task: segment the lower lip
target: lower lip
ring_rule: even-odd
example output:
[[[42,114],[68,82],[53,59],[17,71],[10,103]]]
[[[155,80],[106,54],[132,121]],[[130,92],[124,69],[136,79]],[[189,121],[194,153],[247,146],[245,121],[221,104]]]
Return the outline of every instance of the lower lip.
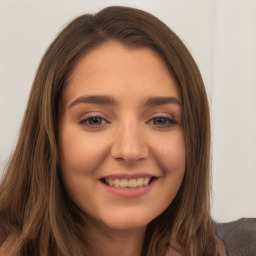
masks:
[[[114,195],[122,198],[129,199],[138,198],[143,196],[150,192],[157,180],[158,179],[154,179],[151,183],[145,186],[134,188],[123,188],[111,186],[105,184],[101,182],[101,183],[107,191],[108,192]]]

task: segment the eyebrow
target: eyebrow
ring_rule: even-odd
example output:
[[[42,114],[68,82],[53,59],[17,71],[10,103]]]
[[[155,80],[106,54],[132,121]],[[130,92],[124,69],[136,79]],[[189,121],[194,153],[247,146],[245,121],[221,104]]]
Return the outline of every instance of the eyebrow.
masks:
[[[116,100],[112,97],[106,96],[100,96],[96,95],[98,96],[83,96],[78,98],[69,105],[68,108],[70,108],[80,103],[88,103],[104,105],[117,105],[117,104]]]
[[[182,106],[182,102],[176,98],[174,97],[152,97],[148,99],[145,104],[147,106],[155,106],[168,104],[172,103],[177,104],[181,106]]]
[[[91,96],[83,96],[78,98],[71,103],[68,107],[69,108],[81,103],[87,103],[105,105],[117,105],[117,101],[112,97],[103,95],[93,95]],[[151,97],[145,101],[145,106],[156,106],[168,104],[172,104],[170,103],[176,104],[182,106],[182,105],[181,101],[174,97]]]

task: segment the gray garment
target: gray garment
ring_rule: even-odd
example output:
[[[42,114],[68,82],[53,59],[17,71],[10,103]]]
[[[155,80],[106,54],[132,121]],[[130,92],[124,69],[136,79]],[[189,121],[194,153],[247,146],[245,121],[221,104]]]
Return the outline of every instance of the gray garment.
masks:
[[[243,218],[236,221],[225,223],[216,223],[216,229],[217,237],[224,243],[226,251],[228,256],[256,256],[256,218]]]

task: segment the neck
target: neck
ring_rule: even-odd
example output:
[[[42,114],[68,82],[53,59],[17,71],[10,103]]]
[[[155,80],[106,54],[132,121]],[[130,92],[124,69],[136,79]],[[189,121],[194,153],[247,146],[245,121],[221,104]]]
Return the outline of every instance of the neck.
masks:
[[[114,230],[103,225],[97,224],[97,226],[90,227],[88,233],[90,237],[90,245],[89,249],[91,253],[91,255],[98,256],[106,255],[111,256],[140,256],[144,239],[146,227],[130,230]]]

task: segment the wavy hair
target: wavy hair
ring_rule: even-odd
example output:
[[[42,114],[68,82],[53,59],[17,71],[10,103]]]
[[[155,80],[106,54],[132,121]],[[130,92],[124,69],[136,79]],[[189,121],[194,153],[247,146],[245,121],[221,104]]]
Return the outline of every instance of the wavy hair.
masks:
[[[174,200],[166,210],[149,224],[146,232],[141,256],[162,256],[166,254],[167,249],[170,244],[185,255],[195,256],[204,255],[219,255],[216,245],[214,225],[210,215],[210,132],[209,109],[204,85],[199,71],[196,64],[188,50],[174,32],[158,19],[150,14],[140,10],[126,7],[108,7],[94,15],[88,14],[79,17],[74,20],[60,33],[47,50],[41,61],[36,74],[16,147],[0,186],[0,243],[1,249],[5,256],[24,256],[28,255],[59,256],[87,256],[91,254],[88,250],[89,236],[82,240],[82,230],[86,230],[86,216],[71,201],[68,197],[63,186],[60,173],[58,141],[58,128],[59,110],[62,91],[70,74],[81,57],[94,48],[107,41],[114,40],[118,41],[129,47],[149,47],[160,53],[167,64],[180,89],[183,105],[182,117],[186,150],[186,166],[185,175],[181,186]]]

